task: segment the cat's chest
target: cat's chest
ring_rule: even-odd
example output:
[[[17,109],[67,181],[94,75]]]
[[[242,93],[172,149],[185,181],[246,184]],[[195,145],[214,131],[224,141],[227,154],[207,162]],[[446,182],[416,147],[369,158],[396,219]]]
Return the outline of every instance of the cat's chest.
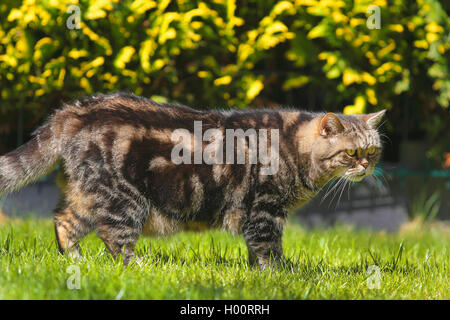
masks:
[[[286,207],[292,209],[297,209],[302,207],[311,201],[318,194],[318,190],[312,189],[299,179],[295,179],[290,188],[287,188],[286,193]]]

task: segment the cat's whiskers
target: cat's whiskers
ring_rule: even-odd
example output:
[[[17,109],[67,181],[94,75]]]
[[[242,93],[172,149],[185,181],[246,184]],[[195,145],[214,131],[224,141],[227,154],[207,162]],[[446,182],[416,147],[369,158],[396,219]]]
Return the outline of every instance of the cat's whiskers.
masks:
[[[330,185],[327,190],[325,194],[322,198],[320,204],[326,199],[329,194],[331,194],[331,193],[342,181],[343,177],[340,177],[334,184],[330,184]]]
[[[376,167],[374,171],[374,173],[376,173],[376,175],[374,174],[373,176],[385,186],[386,185],[388,185],[388,182],[382,169]],[[380,177],[380,178],[377,176],[378,174]]]
[[[387,119],[383,121],[376,127],[377,132],[387,121]]]
[[[329,205],[330,206],[337,194],[342,186],[345,185],[346,179],[343,177],[341,177],[338,182],[337,185],[338,187],[334,189],[334,193]]]
[[[334,178],[332,179],[331,179],[326,183],[319,188],[316,193],[317,194],[319,194],[326,186],[327,188],[327,189],[325,193],[328,192],[328,191],[330,188],[332,186],[338,181],[334,179]]]
[[[348,200],[350,200],[350,188],[353,186],[354,182],[352,181],[351,180],[348,188]]]
[[[350,180],[345,179],[345,181],[342,187],[341,186],[341,190],[336,204],[335,209],[339,206],[340,200],[344,190],[345,190],[346,187]]]
[[[389,143],[392,144],[392,141],[388,135],[381,133],[379,133],[380,140],[384,143],[383,144],[388,140]]]
[[[370,176],[371,180],[368,181],[373,181],[373,183],[377,189],[381,192],[384,192],[386,189],[388,184],[386,179],[382,173],[381,176],[381,180],[378,176],[374,175]]]

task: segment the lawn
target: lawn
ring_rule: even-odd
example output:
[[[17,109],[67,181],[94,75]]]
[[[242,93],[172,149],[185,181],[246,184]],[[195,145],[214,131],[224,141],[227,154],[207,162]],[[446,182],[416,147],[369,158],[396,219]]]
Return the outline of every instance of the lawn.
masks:
[[[102,242],[93,233],[81,242],[84,257],[83,261],[72,261],[58,253],[51,220],[28,219],[13,221],[0,227],[0,299],[450,299],[449,282],[449,249],[450,237],[447,229],[435,228],[390,234],[366,230],[356,230],[345,227],[337,227],[328,229],[308,230],[293,224],[289,225],[283,237],[285,254],[292,260],[291,266],[277,271],[271,270],[262,272],[248,267],[246,261],[247,251],[242,238],[219,231],[199,233],[183,233],[167,238],[140,238],[136,250],[138,259],[126,268],[115,262],[105,250]],[[78,271],[80,275],[79,289],[69,289],[67,283],[72,287],[78,285],[75,279]],[[375,264],[379,272],[369,274],[366,269]],[[379,274],[379,287],[376,280]]]

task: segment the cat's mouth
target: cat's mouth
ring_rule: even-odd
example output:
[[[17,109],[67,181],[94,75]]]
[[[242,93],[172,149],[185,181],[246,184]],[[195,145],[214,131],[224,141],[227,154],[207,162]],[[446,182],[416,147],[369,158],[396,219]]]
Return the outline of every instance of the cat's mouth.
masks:
[[[363,172],[355,173],[348,173],[343,176],[348,180],[352,181],[353,182],[358,182],[362,180],[368,175],[369,175],[369,172],[365,171],[361,171]]]

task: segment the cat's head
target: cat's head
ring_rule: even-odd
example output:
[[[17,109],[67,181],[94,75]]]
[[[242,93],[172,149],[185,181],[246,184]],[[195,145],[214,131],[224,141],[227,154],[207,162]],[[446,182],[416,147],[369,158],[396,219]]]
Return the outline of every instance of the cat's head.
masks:
[[[315,166],[319,170],[321,175],[327,179],[332,179],[342,177],[352,181],[360,181],[365,177],[373,173],[375,166],[379,160],[381,155],[382,147],[377,127],[383,117],[385,110],[375,113],[360,115],[347,115],[328,113],[320,118],[317,124],[318,131],[311,150],[312,160]]]

